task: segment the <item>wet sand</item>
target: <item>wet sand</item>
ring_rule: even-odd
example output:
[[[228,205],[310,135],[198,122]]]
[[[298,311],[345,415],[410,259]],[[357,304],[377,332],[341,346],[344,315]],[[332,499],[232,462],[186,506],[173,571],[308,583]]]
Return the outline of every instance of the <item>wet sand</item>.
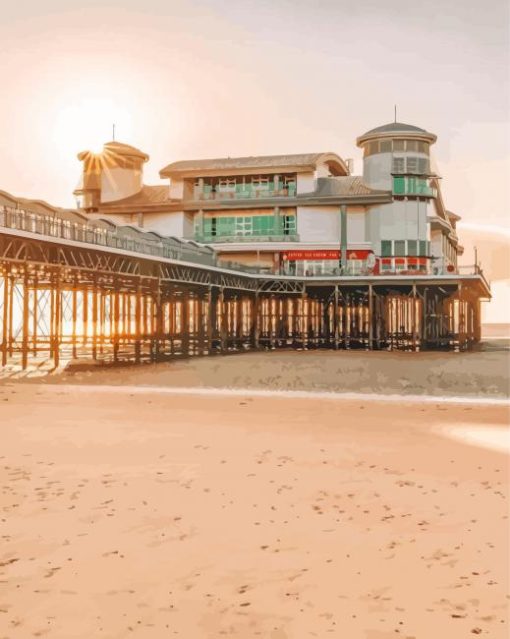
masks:
[[[507,398],[510,393],[510,343],[496,341],[486,345],[491,350],[460,353],[446,352],[424,352],[420,353],[348,351],[288,351],[244,352],[208,357],[194,357],[155,364],[135,365],[112,368],[79,369],[85,364],[77,361],[77,369],[44,378],[47,383],[136,385],[177,387],[248,388],[252,389],[393,394]]]
[[[373,402],[241,396],[180,396],[124,387],[111,390],[43,384],[0,385],[1,453],[0,639],[49,636],[53,639],[102,637],[265,638],[344,637],[350,639],[508,637],[508,458],[494,446],[481,447],[462,441],[462,430],[503,435],[508,419],[507,406],[431,404],[388,404]]]

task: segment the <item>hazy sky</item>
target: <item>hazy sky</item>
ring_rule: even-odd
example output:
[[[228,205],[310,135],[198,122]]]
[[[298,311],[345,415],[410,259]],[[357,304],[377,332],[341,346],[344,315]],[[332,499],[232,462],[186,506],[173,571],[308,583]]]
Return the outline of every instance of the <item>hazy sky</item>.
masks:
[[[362,169],[354,139],[366,130],[393,120],[393,104],[398,103],[398,120],[429,129],[438,135],[435,155],[444,183],[447,206],[469,222],[510,226],[509,73],[509,0],[430,0],[425,4],[400,0],[256,0],[194,0],[89,0],[85,3],[68,0],[18,0],[2,7],[0,30],[0,75],[4,83],[0,98],[0,188],[25,197],[39,197],[59,205],[71,205],[80,169],[75,153],[110,139],[112,121],[117,123],[117,139],[136,145],[152,156],[146,170],[146,183],[158,183],[158,170],[171,161],[192,158],[330,150],[357,159],[356,170]]]

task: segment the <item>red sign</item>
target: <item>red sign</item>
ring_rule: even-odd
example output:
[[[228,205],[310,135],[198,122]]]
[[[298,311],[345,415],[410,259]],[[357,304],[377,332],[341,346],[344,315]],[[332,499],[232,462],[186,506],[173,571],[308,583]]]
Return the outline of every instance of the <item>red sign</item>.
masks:
[[[311,260],[339,260],[341,256],[341,251],[337,250],[302,250],[298,251],[289,251],[282,253],[282,258],[284,261]],[[365,250],[347,250],[347,259],[358,259],[362,260],[367,259],[368,255],[373,251]]]

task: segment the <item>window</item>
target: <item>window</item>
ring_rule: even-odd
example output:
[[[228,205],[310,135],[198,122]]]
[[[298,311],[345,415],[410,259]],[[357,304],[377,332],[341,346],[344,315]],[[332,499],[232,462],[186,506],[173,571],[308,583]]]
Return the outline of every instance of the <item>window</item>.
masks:
[[[284,235],[294,235],[296,232],[296,216],[292,215],[284,215],[283,218],[283,231]]]
[[[408,253],[406,253],[410,256],[417,256],[418,252],[418,244],[417,240],[408,240]]]
[[[251,180],[251,184],[254,186],[259,187],[263,187],[267,186],[269,182],[269,178],[264,176],[253,176]]]
[[[428,143],[424,142],[417,142],[417,147],[418,152],[426,154],[430,153],[429,152],[429,147]]]
[[[293,175],[286,175],[284,176],[283,177],[283,181],[282,181],[284,186],[287,187],[294,185],[295,187],[296,181],[296,177]]]
[[[409,177],[408,179],[407,177],[407,187],[406,192],[409,194],[416,194],[417,192],[417,182],[418,182],[417,178],[413,177]]]
[[[236,228],[236,217],[217,217],[216,220],[216,236],[234,236]]]
[[[260,215],[253,217],[253,223],[254,235],[272,235],[275,231],[275,218],[271,215]]]
[[[253,227],[253,218],[248,216],[244,217],[238,217],[234,218],[235,220],[235,235],[242,236],[252,235]]]
[[[393,143],[393,150],[396,151],[404,151],[405,149],[405,140],[394,140]]]
[[[405,178],[403,177],[394,177],[393,180],[393,193],[398,195],[399,194],[404,194],[405,192]]]
[[[425,158],[418,158],[418,172],[423,175],[429,173],[429,160]]]
[[[417,141],[409,140],[407,142],[407,151],[410,152],[418,152],[418,143]]]
[[[403,174],[405,171],[405,159],[402,157],[394,157],[393,160],[393,173]]]
[[[391,152],[392,150],[392,141],[390,140],[384,140],[380,142],[380,153],[384,153]]]
[[[379,148],[378,142],[372,142],[370,143],[369,143],[367,147],[366,146],[367,151],[366,155],[370,155],[378,153],[378,146]]]
[[[220,178],[218,181],[217,187],[216,187],[218,191],[230,191],[235,190],[236,183],[236,179],[234,178]]]
[[[392,241],[390,240],[382,240],[381,243],[381,254],[383,257],[387,257],[392,255]]]
[[[396,240],[394,243],[395,248],[393,253],[397,256],[405,256],[405,240]]]
[[[407,172],[410,173],[417,173],[418,171],[418,158],[414,157],[407,157]]]

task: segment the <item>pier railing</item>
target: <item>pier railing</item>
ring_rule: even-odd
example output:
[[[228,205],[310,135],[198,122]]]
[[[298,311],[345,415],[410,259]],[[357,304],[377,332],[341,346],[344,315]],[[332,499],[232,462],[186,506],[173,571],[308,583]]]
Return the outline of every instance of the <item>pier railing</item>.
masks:
[[[154,237],[144,237],[145,233],[132,227],[120,227],[109,229],[108,225],[114,227],[113,223],[98,220],[82,223],[51,215],[43,215],[27,210],[2,206],[0,210],[0,227],[18,230],[56,238],[86,243],[103,247],[107,247],[140,253],[147,255],[213,266],[217,266],[217,257],[213,250],[175,238],[166,237],[157,238],[157,234],[146,233]]]
[[[132,226],[117,226],[113,222],[101,219],[79,222],[54,215],[45,215],[25,209],[17,209],[6,206],[0,206],[0,227],[33,233],[43,236],[73,241],[139,253],[151,257],[158,257],[215,267],[246,273],[270,275],[265,267],[250,266],[234,262],[218,261],[217,253],[212,247],[200,245],[195,242],[173,237],[165,237],[149,230],[138,229]],[[489,285],[479,265],[459,266],[457,273],[467,275],[479,274],[487,286]],[[424,272],[385,272],[380,274],[386,277],[412,274],[417,277],[430,275]],[[340,276],[340,269],[335,269],[330,273],[306,274],[306,279],[327,275]],[[344,275],[374,275],[364,271],[357,273],[348,272]],[[66,214],[71,217],[75,214],[70,212]],[[286,272],[281,275],[292,275]]]

